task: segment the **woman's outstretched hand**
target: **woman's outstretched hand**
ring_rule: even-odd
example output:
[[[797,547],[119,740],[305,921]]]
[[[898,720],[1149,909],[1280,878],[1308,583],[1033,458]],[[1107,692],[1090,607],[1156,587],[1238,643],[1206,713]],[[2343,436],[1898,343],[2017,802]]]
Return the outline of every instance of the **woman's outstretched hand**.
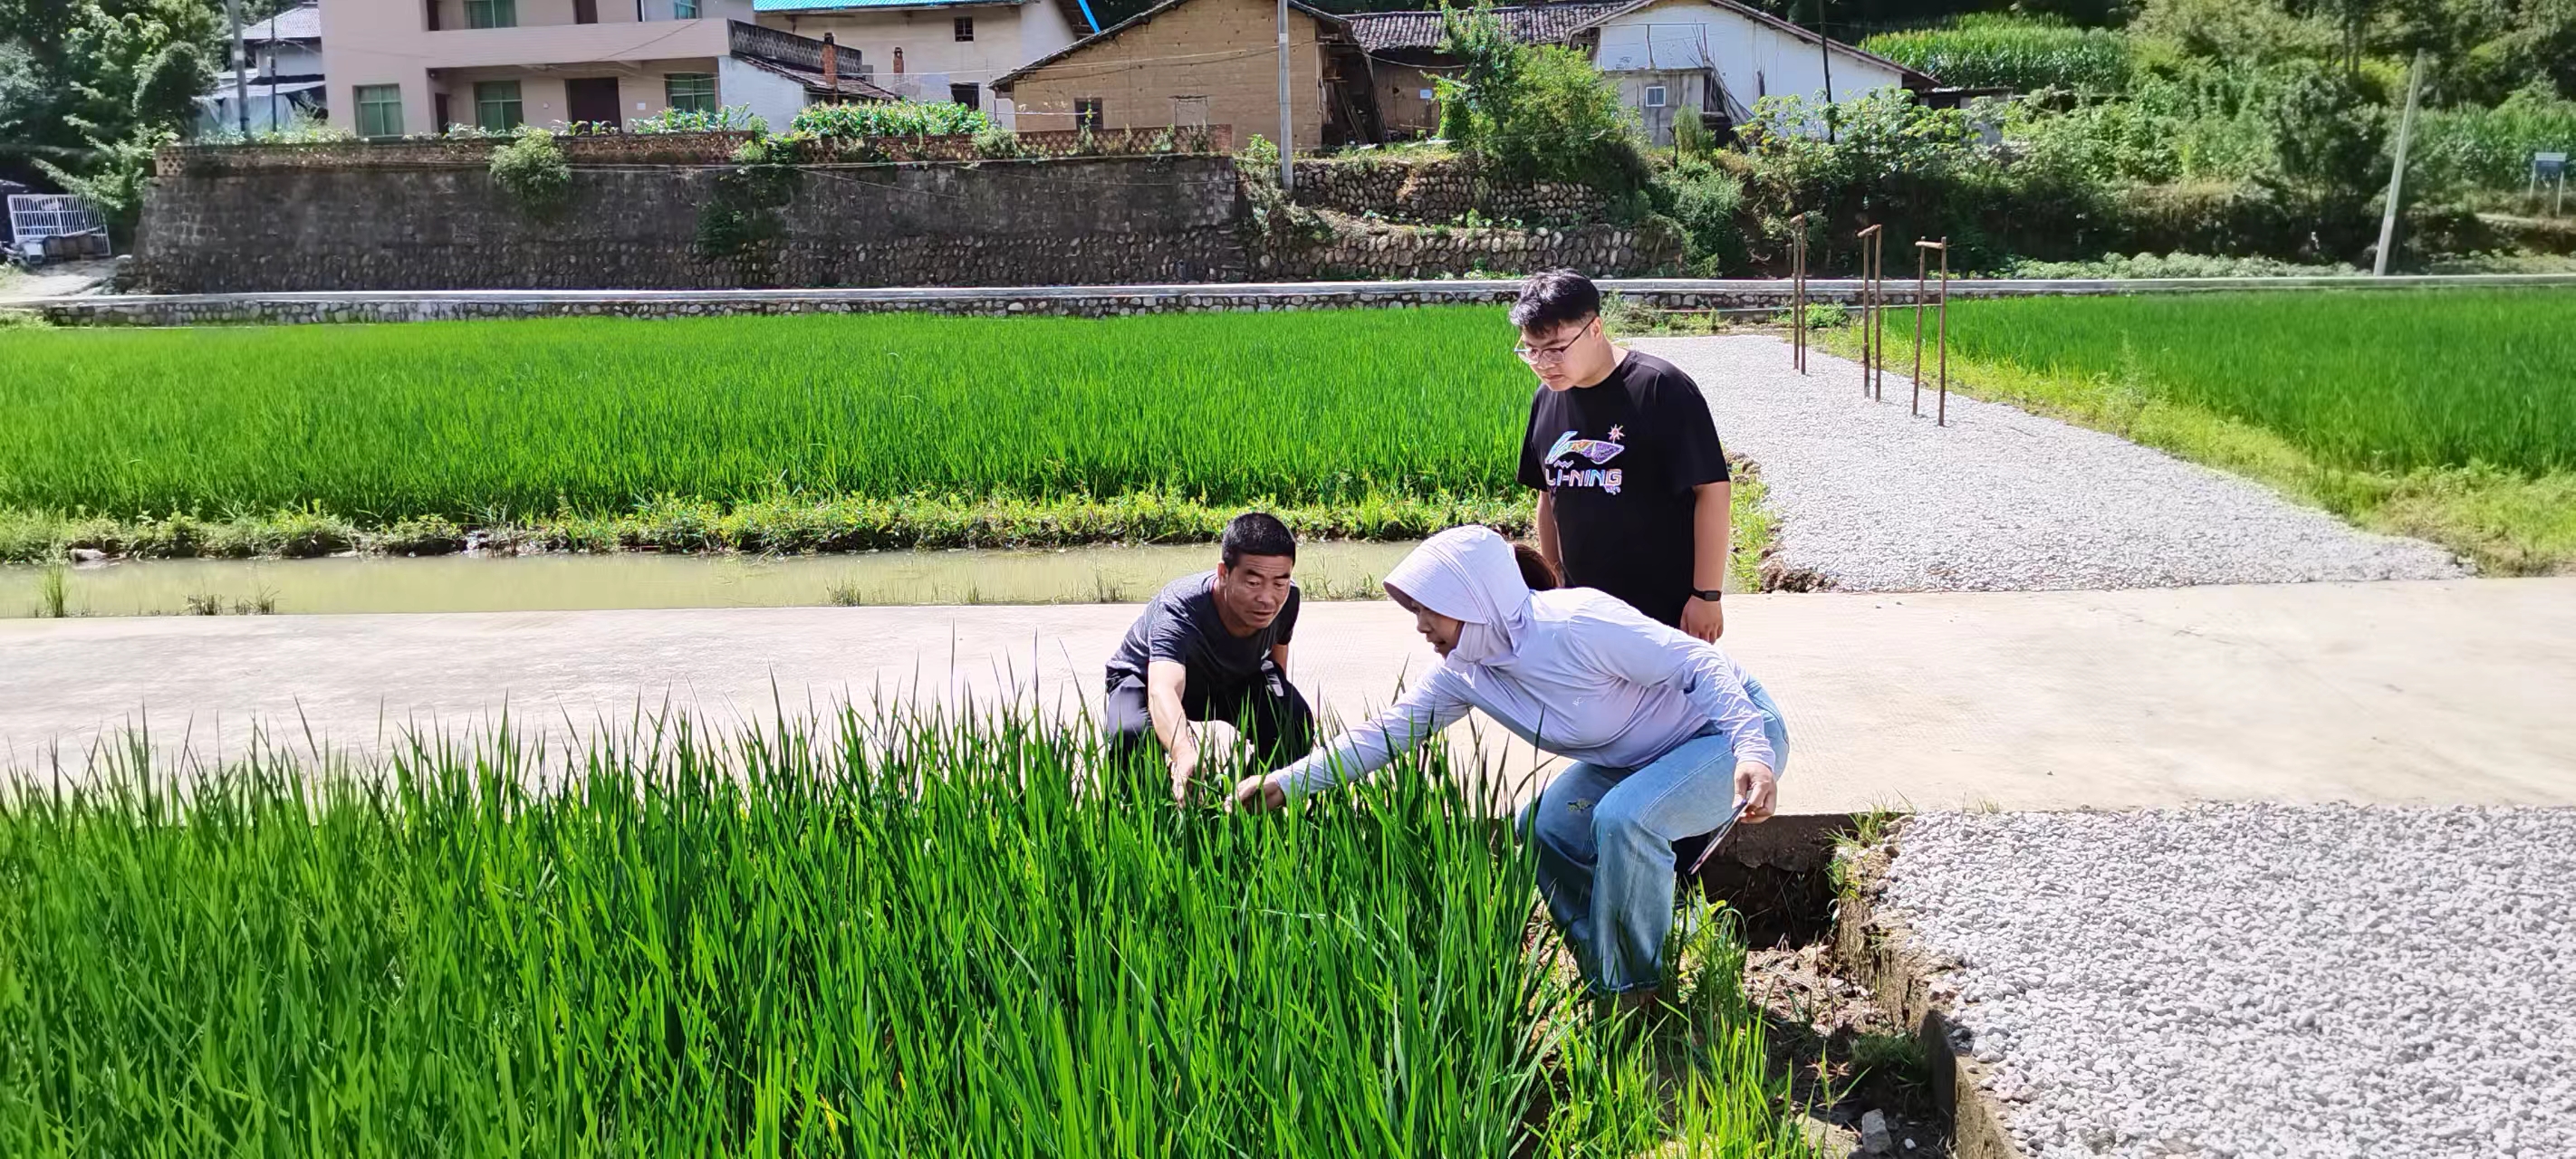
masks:
[[[1741,820],[1747,823],[1759,823],[1767,820],[1773,815],[1776,805],[1776,775],[1769,766],[1756,762],[1738,763],[1735,772],[1735,788],[1737,801],[1742,805]]]
[[[1236,806],[1250,812],[1264,812],[1283,808],[1286,803],[1285,786],[1269,775],[1246,777],[1238,783],[1231,797]]]

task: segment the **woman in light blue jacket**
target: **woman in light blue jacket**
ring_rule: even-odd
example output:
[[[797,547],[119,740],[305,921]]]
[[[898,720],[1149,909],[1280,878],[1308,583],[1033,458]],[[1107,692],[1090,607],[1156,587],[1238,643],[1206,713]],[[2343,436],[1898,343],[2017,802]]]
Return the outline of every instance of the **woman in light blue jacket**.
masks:
[[[1389,574],[1384,586],[1442,658],[1442,664],[1390,708],[1285,769],[1239,783],[1234,798],[1246,808],[1268,808],[1373,772],[1478,708],[1541,750],[1575,761],[1550,783],[1524,817],[1538,844],[1538,887],[1593,986],[1602,992],[1649,999],[1664,973],[1663,949],[1674,915],[1674,839],[1717,830],[1710,848],[1737,819],[1755,823],[1769,818],[1788,741],[1780,713],[1764,690],[1719,649],[1647,618],[1613,597],[1587,588],[1532,592],[1507,541],[1485,527],[1461,527],[1434,535]]]

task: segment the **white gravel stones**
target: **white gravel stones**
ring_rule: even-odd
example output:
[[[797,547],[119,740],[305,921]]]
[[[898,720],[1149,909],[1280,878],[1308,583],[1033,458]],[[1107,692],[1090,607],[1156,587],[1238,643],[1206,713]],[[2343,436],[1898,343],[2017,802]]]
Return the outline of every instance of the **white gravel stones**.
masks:
[[[2361,532],[2320,511],[2301,507],[2256,484],[2088,429],[1952,394],[1947,428],[1934,426],[1928,388],[1922,418],[1909,416],[1909,381],[1890,373],[1881,404],[1861,398],[1859,364],[1813,352],[1805,379],[1791,370],[1788,346],[1776,337],[1641,339],[1635,346],[1674,361],[1708,392],[1723,442],[1758,462],[1780,521],[1780,563],[1815,574],[1837,589],[1874,591],[2099,589],[2225,583],[2452,578],[2466,573],[2449,553],[2428,543]]]
[[[1890,873],[1887,905],[1915,929],[1919,948],[1957,964],[1953,1008],[1976,1056],[1995,1059],[1992,1088],[2029,1156],[2531,1157],[2569,1155],[2576,1067],[2576,809],[2228,805],[2139,813],[1924,814],[1906,823]]]

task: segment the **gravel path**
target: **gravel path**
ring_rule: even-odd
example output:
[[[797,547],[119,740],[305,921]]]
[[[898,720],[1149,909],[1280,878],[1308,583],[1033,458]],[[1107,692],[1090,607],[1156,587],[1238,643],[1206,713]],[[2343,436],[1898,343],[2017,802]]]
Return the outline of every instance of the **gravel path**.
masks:
[[[2225,583],[2451,578],[2466,573],[2449,553],[2428,543],[2361,532],[2320,511],[2297,506],[2257,484],[2087,429],[1952,394],[1947,427],[1909,414],[1907,379],[1891,373],[1882,405],[1860,398],[1858,363],[1813,353],[1804,380],[1790,368],[1787,343],[1769,336],[1638,340],[1636,346],[1674,361],[1707,390],[1723,441],[1758,462],[1780,523],[1778,563],[1840,589],[1889,591],[2095,589]]]
[[[2576,810],[2243,805],[2142,813],[1926,814],[1904,827],[1887,897],[1931,952],[1959,962],[1957,1012],[1980,1058],[1993,1063],[2012,1129],[2030,1156],[2557,1156],[2567,1154],[2576,1090]]]

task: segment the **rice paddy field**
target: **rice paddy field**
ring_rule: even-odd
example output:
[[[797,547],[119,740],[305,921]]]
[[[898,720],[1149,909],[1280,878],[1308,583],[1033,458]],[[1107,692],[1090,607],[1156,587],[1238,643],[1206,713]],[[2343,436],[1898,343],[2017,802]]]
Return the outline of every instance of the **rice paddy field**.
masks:
[[[2531,475],[2576,468],[2576,295],[2555,289],[2490,291],[2279,293],[2004,299],[1954,303],[1951,318],[1953,350],[1970,358],[2006,361],[2046,371],[2109,376],[2150,393],[2273,430],[2318,459],[2349,467],[2386,470],[2485,465]]]
[[[2245,473],[2373,528],[2433,539],[2502,574],[2576,570],[2576,294],[2554,289],[2453,290],[2034,298],[1953,302],[1950,321],[1954,370],[1977,393],[2090,424],[2207,464]]]
[[[0,800],[0,1149],[17,1156],[166,1155],[1635,1155],[1776,1156],[1808,1153],[1740,984],[1744,953],[1726,920],[1701,921],[1678,949],[1684,1016],[1655,1029],[1583,1016],[1534,906],[1531,863],[1518,839],[1417,764],[1291,816],[1174,806],[1151,771],[1103,768],[1088,736],[1029,712],[1001,711],[965,722],[849,713],[716,738],[670,720],[573,752],[534,750],[504,732],[422,745],[367,770],[276,752],[212,774],[174,775],[135,755],[104,788],[27,788]]]
[[[428,516],[466,523],[630,512],[661,500],[733,505],[801,499],[940,497],[951,501],[1156,495],[1222,506],[1264,501],[1295,507],[1337,508],[1431,499],[1514,500],[1512,452],[1532,385],[1499,309],[1457,309],[1136,316],[1105,320],[874,315],[648,321],[605,319],[144,331],[0,329],[0,508],[132,517],[316,509],[370,525]]]

